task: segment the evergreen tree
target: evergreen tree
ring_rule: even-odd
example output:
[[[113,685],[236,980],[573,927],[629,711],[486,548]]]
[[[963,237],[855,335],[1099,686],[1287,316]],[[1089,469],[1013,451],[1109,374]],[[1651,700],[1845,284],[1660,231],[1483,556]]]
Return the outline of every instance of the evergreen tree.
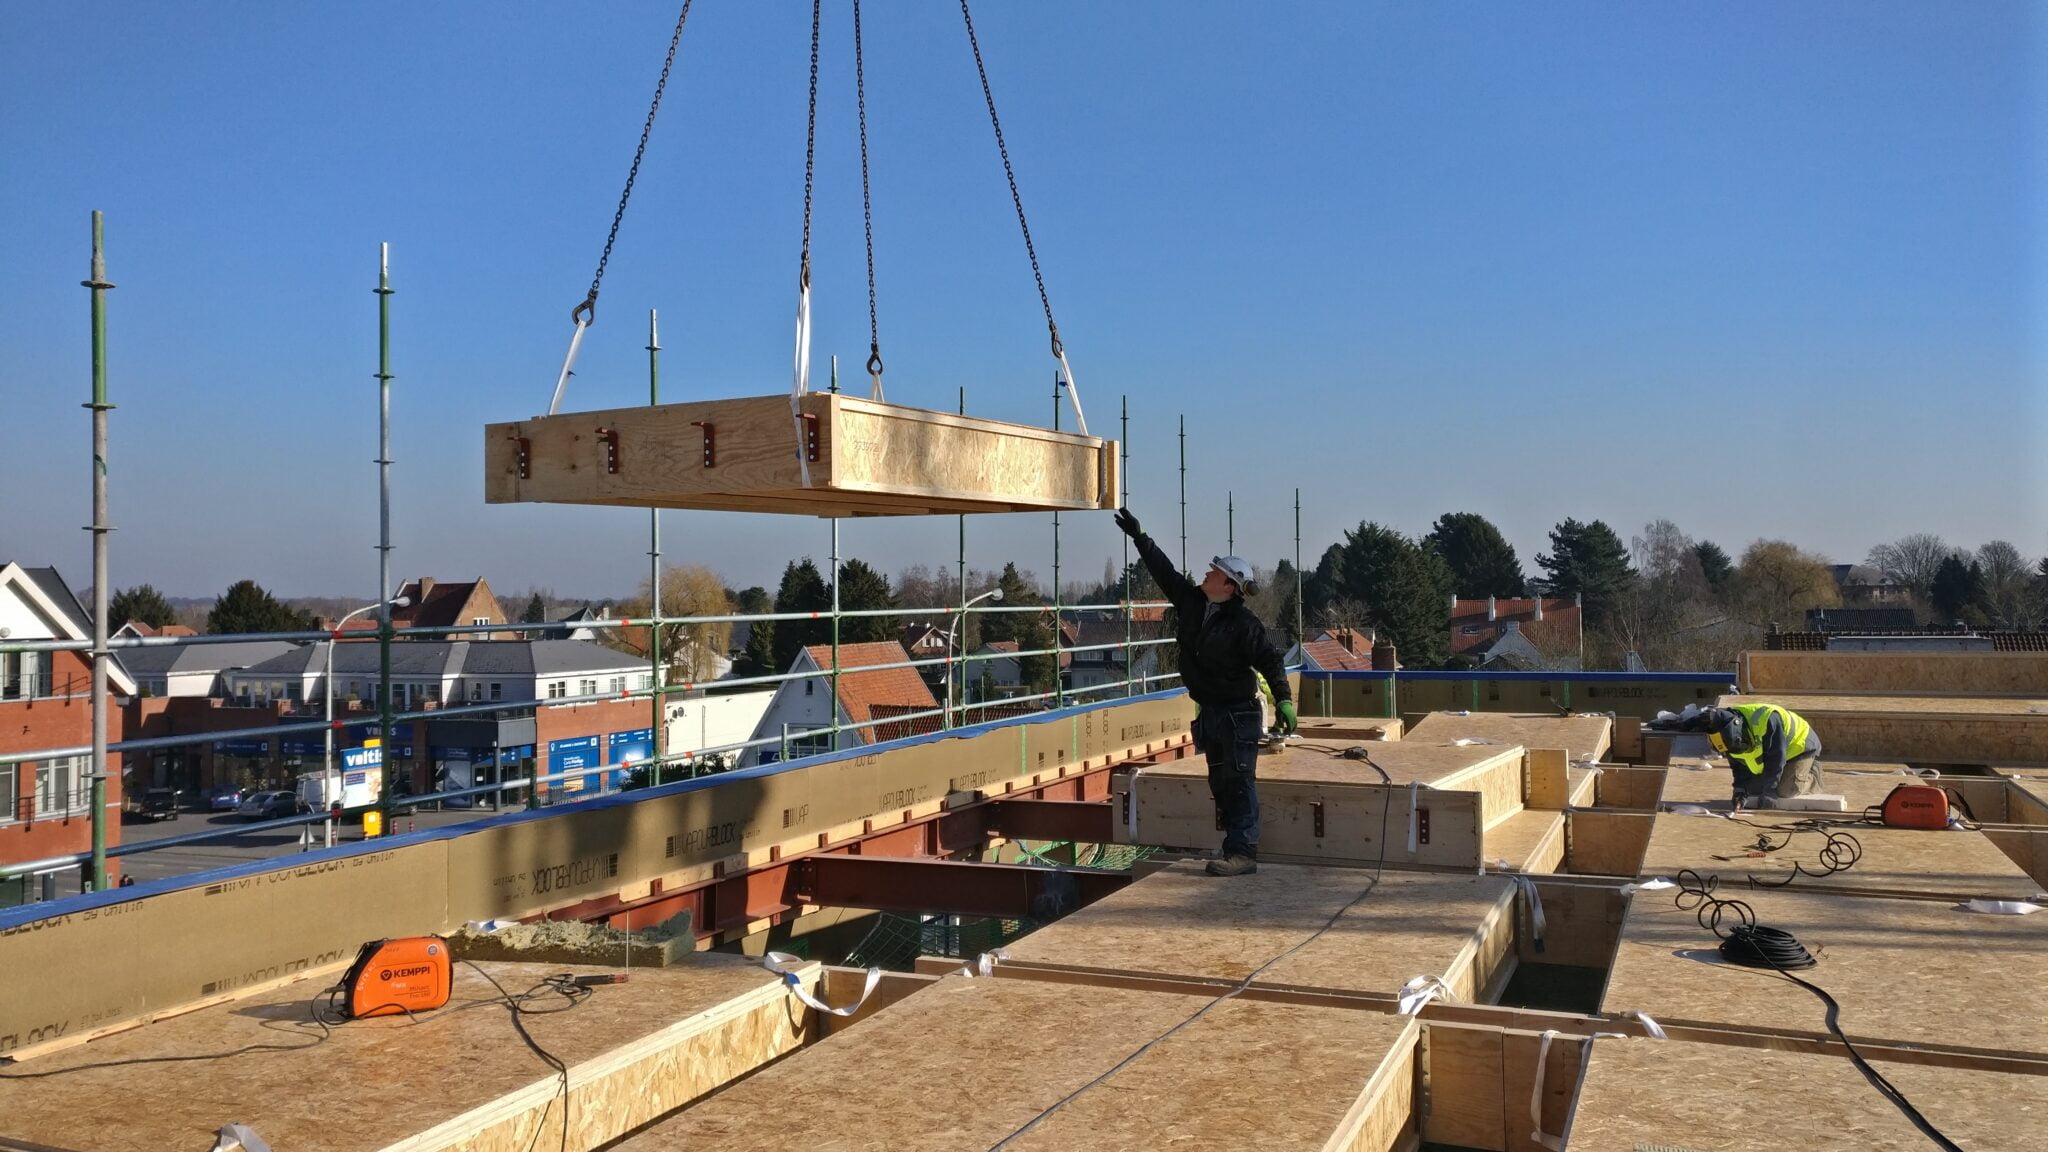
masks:
[[[1001,612],[987,615],[981,619],[981,641],[985,643],[1000,640],[1015,641],[1020,652],[1052,648],[1049,614]],[[1006,564],[998,579],[998,585],[1003,591],[1001,606],[1005,608],[1043,605],[1044,600],[1036,587],[1022,576],[1013,562]],[[1057,672],[1056,660],[1051,654],[1020,657],[1020,678],[1032,692],[1051,691]]]
[[[829,589],[812,560],[808,557],[787,564],[773,605],[775,613],[828,612],[832,604]],[[830,621],[826,619],[778,621],[770,639],[772,668],[777,672],[789,671],[799,650],[807,646],[830,643]]]
[[[1525,578],[1514,549],[1490,521],[1476,513],[1449,513],[1438,518],[1423,544],[1442,557],[1451,575],[1454,590],[1461,598],[1522,597],[1525,589]]]
[[[1726,552],[1713,542],[1702,540],[1694,545],[1693,551],[1709,590],[1718,596],[1723,593],[1734,570],[1732,560]]]
[[[1973,561],[1967,564],[1958,556],[1950,555],[1943,559],[1935,572],[1930,589],[1930,599],[1936,615],[1935,623],[1942,625],[1957,622],[1973,627],[1985,627],[1989,622],[1994,610],[1981,564]]]
[[[207,618],[208,631],[214,634],[263,633],[312,630],[317,623],[310,615],[284,605],[252,580],[242,580],[232,585],[215,603]]]
[[[839,603],[841,611],[867,611],[891,609],[898,605],[887,579],[860,559],[849,559],[843,563],[840,574]],[[894,617],[856,617],[842,620],[839,631],[842,644],[893,640],[901,630],[901,620]]]
[[[1581,596],[1588,625],[1605,624],[1623,593],[1632,585],[1635,574],[1629,563],[1629,551],[1610,527],[1598,519],[1587,524],[1568,517],[1549,533],[1552,552],[1538,556],[1537,562],[1548,574],[1546,582],[1550,596]]]
[[[1268,622],[1276,636],[1284,636],[1288,647],[1303,640],[1296,620],[1305,618],[1298,595],[1297,572],[1291,560],[1281,559],[1276,566],[1270,584],[1269,594],[1274,604],[1275,619]]]
[[[539,591],[535,591],[529,599],[519,619],[520,623],[547,623],[548,610],[546,600]]]
[[[133,588],[116,590],[109,603],[109,629],[115,630],[132,621],[160,629],[176,622],[175,611],[164,596],[150,584],[146,583]]]
[[[1334,585],[1333,604],[1353,603],[1360,606],[1364,620],[1399,648],[1404,666],[1439,667],[1448,658],[1451,575],[1442,558],[1398,532],[1369,521],[1347,533],[1341,546],[1326,554],[1318,578]]]

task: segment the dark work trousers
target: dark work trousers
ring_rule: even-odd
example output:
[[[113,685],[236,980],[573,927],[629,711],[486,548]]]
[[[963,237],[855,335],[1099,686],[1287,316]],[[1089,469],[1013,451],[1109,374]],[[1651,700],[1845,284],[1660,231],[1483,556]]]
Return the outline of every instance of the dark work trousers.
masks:
[[[1221,815],[1224,833],[1222,851],[1225,856],[1241,855],[1256,858],[1259,835],[1259,806],[1255,785],[1255,770],[1261,734],[1262,712],[1257,700],[1247,700],[1229,705],[1203,707],[1195,725],[1194,740],[1207,757],[1209,785]]]

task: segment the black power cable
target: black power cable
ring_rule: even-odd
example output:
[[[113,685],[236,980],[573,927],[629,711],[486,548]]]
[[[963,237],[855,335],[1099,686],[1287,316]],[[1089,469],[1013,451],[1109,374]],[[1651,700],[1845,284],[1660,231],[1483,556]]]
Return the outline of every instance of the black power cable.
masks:
[[[1840,1003],[1823,988],[1792,973],[1817,967],[1818,959],[1790,932],[1756,923],[1753,909],[1743,901],[1722,899],[1713,895],[1719,877],[1705,876],[1690,868],[1677,873],[1677,907],[1694,912],[1700,923],[1720,937],[1719,955],[1727,962],[1744,967],[1769,970],[1815,995],[1824,1003],[1826,1028],[1843,1046],[1856,1069],[1924,1135],[1947,1152],[1964,1152],[1961,1147],[1934,1126],[1884,1074],[1871,1065],[1840,1028]],[[1721,926],[1731,920],[1725,932]]]
[[[1794,860],[1791,871],[1778,881],[1762,880],[1753,874],[1748,876],[1749,885],[1758,888],[1777,888],[1789,886],[1794,880],[1802,876],[1817,880],[1850,869],[1860,860],[1863,852],[1861,843],[1854,835],[1819,821],[1803,821],[1781,827],[1749,821],[1741,821],[1754,827],[1783,832],[1784,839],[1773,844],[1767,831],[1757,837],[1755,844],[1757,850],[1769,853],[1784,850],[1801,832],[1825,836],[1825,842],[1816,854],[1817,870],[1808,869],[1804,861]]]
[[[557,1074],[559,1086],[557,1097],[563,1108],[561,1127],[561,1148],[566,1152],[570,1116],[569,1073],[566,1063],[539,1044],[526,1028],[522,1016],[551,1014],[573,1008],[591,995],[591,989],[578,983],[572,975],[564,973],[546,977],[521,994],[514,996],[486,971],[471,960],[461,961],[492,985],[511,1014],[513,1026],[526,1046]],[[531,1152],[544,1128],[551,1101],[538,1118],[527,1148]],[[560,997],[564,1002],[556,1008],[536,1008],[529,1005],[551,997]]]

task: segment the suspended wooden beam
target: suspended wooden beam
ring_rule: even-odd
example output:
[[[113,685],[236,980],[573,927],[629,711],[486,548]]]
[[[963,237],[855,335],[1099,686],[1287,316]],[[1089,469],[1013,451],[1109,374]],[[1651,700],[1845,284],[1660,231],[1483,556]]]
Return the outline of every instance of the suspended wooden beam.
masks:
[[[830,393],[809,393],[793,414],[788,396],[757,397],[560,414],[485,427],[485,491],[487,503],[535,502],[724,510],[820,516],[870,516],[1106,509],[1116,507],[1120,457],[1116,442],[1029,426],[905,407]]]

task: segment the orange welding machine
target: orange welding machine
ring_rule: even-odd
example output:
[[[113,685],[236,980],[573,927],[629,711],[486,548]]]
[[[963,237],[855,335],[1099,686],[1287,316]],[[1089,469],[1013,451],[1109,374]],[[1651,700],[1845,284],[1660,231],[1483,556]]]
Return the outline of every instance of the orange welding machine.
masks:
[[[1886,827],[1931,830],[1942,830],[1950,827],[1951,807],[1948,791],[1940,787],[1917,782],[1897,785],[1874,811],[1865,815],[1867,820],[1872,814],[1878,818],[1874,821]]]
[[[451,995],[452,965],[447,942],[436,935],[378,940],[365,943],[341,984],[340,1012],[347,1020],[425,1011],[445,1006]]]

